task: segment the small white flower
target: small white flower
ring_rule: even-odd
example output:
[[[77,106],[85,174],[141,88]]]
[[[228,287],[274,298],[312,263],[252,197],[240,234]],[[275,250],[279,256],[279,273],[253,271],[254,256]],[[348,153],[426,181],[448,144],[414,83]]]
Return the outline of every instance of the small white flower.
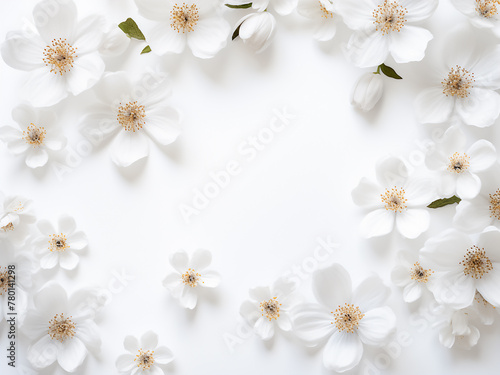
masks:
[[[170,263],[176,272],[167,275],[163,282],[163,286],[169,290],[174,298],[179,301],[180,305],[185,308],[192,309],[196,307],[198,298],[197,291],[200,287],[209,288],[213,288],[219,285],[220,281],[220,276],[217,272],[205,269],[210,265],[212,258],[211,252],[207,250],[197,249],[190,258],[185,251],[180,250],[172,254],[170,258]]]
[[[3,198],[3,194],[0,193],[0,201],[3,201],[3,207],[0,208],[0,239],[4,238],[17,245],[23,245],[29,233],[29,225],[33,224],[36,220],[36,218],[32,212],[32,201],[20,196],[14,196]]]
[[[477,290],[486,301],[496,307],[500,307],[500,290],[499,286],[500,274],[500,229],[489,227],[480,234],[476,242],[472,240],[469,236],[453,229],[448,230],[439,235],[428,240],[421,250],[421,259],[435,271],[434,282],[429,287],[438,302],[449,306],[455,309],[467,308],[472,304]]]
[[[173,354],[170,349],[164,346],[158,346],[158,335],[152,331],[148,331],[141,336],[140,340],[132,336],[126,336],[124,340],[124,347],[129,353],[121,355],[116,359],[116,367],[120,373],[132,375],[142,374],[153,375],[161,375],[165,373],[160,366],[170,363],[174,358]]]
[[[444,319],[434,325],[440,328],[439,335],[439,339],[442,345],[449,349],[455,346],[468,350],[477,344],[480,336],[480,332],[475,326],[471,324],[471,315],[473,311],[469,309],[464,309],[456,310],[448,309],[444,314]]]
[[[381,74],[367,73],[360,77],[353,88],[351,96],[351,104],[364,111],[369,111],[374,108],[374,107],[382,97],[384,88],[384,83]]]
[[[500,37],[500,2],[497,0],[451,0],[452,3],[460,12],[469,17],[469,21],[474,27],[482,29],[489,29],[498,37]]]
[[[40,262],[42,269],[49,269],[53,268],[57,265],[67,270],[72,270],[78,265],[79,261],[78,251],[79,252],[88,246],[87,236],[82,231],[76,231],[76,224],[73,218],[67,215],[64,215],[59,218],[57,230],[48,220],[40,220],[37,224],[38,229],[42,235],[34,240],[35,249],[41,258]]]
[[[465,147],[466,139],[464,134],[456,125],[448,129],[443,136],[442,141],[432,150],[426,156],[425,162],[428,168],[439,173],[437,188],[439,194],[444,197],[449,197],[456,194],[463,199],[471,199],[477,196],[481,188],[481,180],[476,173],[486,170],[493,166],[497,159],[497,155],[495,147],[488,141],[484,140],[480,140],[476,142],[466,150]]]
[[[352,192],[352,197],[355,204],[373,211],[366,215],[361,224],[361,235],[368,238],[385,235],[391,232],[395,226],[402,236],[412,239],[417,237],[428,229],[430,220],[430,215],[426,206],[432,202],[436,196],[432,183],[427,180],[422,179],[408,178],[408,171],[404,163],[400,158],[389,157],[378,161],[376,168],[377,183],[373,183],[364,177]]]
[[[380,346],[386,344],[396,325],[396,318],[393,311],[389,307],[384,305],[391,291],[382,282],[378,276],[372,276],[366,279],[353,291],[350,277],[346,270],[340,264],[335,264],[327,268],[316,271],[313,275],[313,293],[320,304],[300,304],[292,310],[293,332],[309,346],[313,347],[326,342],[323,352],[323,363],[326,368],[338,372],[342,372],[352,369],[360,362],[364,350],[363,345]]]
[[[499,227],[500,223],[500,172],[499,168],[495,168],[482,176],[481,180],[482,182],[480,193],[474,199],[468,200],[462,200],[457,207],[455,216],[453,222],[454,226],[461,231],[472,233],[476,233],[481,231],[491,225]]]
[[[154,77],[145,75],[139,82],[133,85],[124,71],[106,75],[95,88],[96,99],[101,103],[90,108],[89,113],[82,120],[81,127],[84,134],[90,138],[103,139],[110,136],[116,136],[111,146],[111,158],[116,165],[126,167],[149,155],[149,137],[161,145],[166,145],[174,142],[179,134],[179,113],[165,102],[170,92],[163,77],[159,80]]]
[[[62,150],[66,144],[66,138],[53,128],[57,118],[56,113],[52,110],[40,109],[36,109],[28,105],[20,105],[12,110],[12,116],[19,126],[21,130],[8,126],[0,127],[0,140],[6,143],[9,150],[15,154],[26,154],[25,161],[27,166],[31,168],[36,168],[45,166],[49,159],[50,151],[56,152]]]
[[[247,15],[240,19],[237,23],[239,26],[239,36],[245,44],[249,44],[253,48],[259,53],[265,50],[270,44],[275,29],[276,21],[273,15],[268,12],[261,12],[259,13],[252,13]]]
[[[500,65],[496,63],[500,60],[500,47],[496,47],[487,54],[473,54],[461,45],[456,50],[445,54],[445,67],[437,69],[434,79],[434,85],[418,94],[415,103],[417,117],[421,123],[444,123],[455,117],[465,124],[480,127],[487,127],[493,125],[500,113],[500,95],[496,92],[500,87]]]
[[[28,311],[21,331],[31,340],[32,344],[28,349],[27,358],[35,369],[43,369],[57,361],[61,368],[68,372],[74,372],[81,366],[90,350],[98,350],[101,344],[97,325],[93,322],[95,311],[89,308],[91,302],[95,300],[95,296],[89,290],[78,290],[69,297],[66,292],[59,284],[50,283],[38,292],[33,298],[34,308]]]
[[[347,45],[346,52],[349,59],[357,66],[366,68],[377,66],[384,62],[390,54],[397,63],[405,63],[413,61],[419,61],[423,59],[428,42],[434,37],[427,29],[411,25],[431,17],[438,4],[438,0],[368,0],[364,1],[352,0],[345,0],[338,3],[338,8],[343,20],[349,28],[355,31]]]
[[[101,42],[102,36],[102,17],[90,16],[77,23],[77,8],[72,0],[42,0],[34,7],[33,18],[38,33],[17,31],[9,32],[1,48],[1,53],[4,60],[8,65],[16,69],[32,72],[25,85],[23,97],[36,107],[44,107],[54,105],[67,97],[69,93],[77,95],[93,86],[100,78],[104,70],[105,66],[97,50]]]
[[[226,46],[231,25],[221,16],[221,5],[215,0],[187,0],[177,2],[173,0],[134,0],[141,15],[148,19],[156,21],[156,25],[144,34],[154,54],[163,55],[167,53],[182,53],[187,43],[194,56],[201,58],[211,58]]]
[[[250,300],[244,301],[240,308],[240,313],[245,320],[253,327],[255,331],[263,340],[270,340],[274,335],[276,324],[282,331],[290,331],[292,327],[290,316],[290,310],[293,304],[293,300],[290,295],[293,291],[294,284],[280,277],[271,287],[257,287],[249,290]]]
[[[429,268],[419,260],[417,255],[409,251],[401,251],[398,255],[398,263],[394,268],[391,274],[393,283],[398,286],[403,288],[403,298],[405,302],[409,303],[417,301],[427,289],[429,284],[431,284],[433,280],[433,270]]]
[[[314,26],[314,38],[320,41],[327,41],[332,39],[336,33],[336,27],[339,17],[331,1],[329,0],[299,0],[297,7],[297,11],[300,15],[309,19]]]

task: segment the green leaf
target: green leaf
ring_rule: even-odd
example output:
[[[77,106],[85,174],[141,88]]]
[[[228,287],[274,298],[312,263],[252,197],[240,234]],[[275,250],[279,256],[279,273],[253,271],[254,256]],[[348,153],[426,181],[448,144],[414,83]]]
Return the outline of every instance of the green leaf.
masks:
[[[382,72],[382,73],[388,77],[395,79],[402,79],[402,77],[398,75],[394,69],[388,66],[383,63],[384,64],[379,65],[377,69],[377,72],[379,75],[381,70]]]
[[[430,208],[434,208],[432,209],[438,208],[457,203],[457,204],[460,203],[461,199],[458,197],[454,195],[453,197],[447,198],[439,199],[433,202],[426,207]]]
[[[239,35],[239,31],[242,24],[240,24],[235,30],[232,35],[232,40],[236,39]]]
[[[245,4],[237,5],[229,4],[225,4],[225,6],[226,6],[233,9],[247,9],[251,7],[252,5],[252,3],[247,3]]]
[[[141,52],[141,54],[143,54],[151,52],[151,49],[149,45],[147,45]]]
[[[135,21],[131,18],[129,18],[125,21],[120,23],[118,26],[129,38],[132,38],[140,40],[145,40],[145,38],[142,32],[139,28]]]

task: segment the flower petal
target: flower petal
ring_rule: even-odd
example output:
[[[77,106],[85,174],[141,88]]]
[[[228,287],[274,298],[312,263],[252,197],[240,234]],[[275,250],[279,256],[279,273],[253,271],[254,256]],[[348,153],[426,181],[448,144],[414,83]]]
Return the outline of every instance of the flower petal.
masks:
[[[147,139],[141,131],[135,132],[123,130],[119,132],[112,145],[111,158],[116,165],[122,167],[127,167],[141,159],[149,155],[149,147]]]
[[[45,368],[55,362],[58,354],[58,347],[50,337],[49,335],[45,334],[41,338],[28,348],[27,358],[33,367],[40,369]]]
[[[276,296],[272,296],[269,287],[263,287],[259,286],[259,287],[250,288],[249,290],[249,294],[250,298],[260,303],[261,302],[269,299]]]
[[[321,304],[330,309],[335,309],[339,306],[351,302],[352,292],[352,286],[351,279],[347,271],[339,264],[333,264],[333,265],[323,269],[318,270],[313,273],[313,291],[316,298]]]
[[[420,283],[413,281],[404,287],[403,292],[403,297],[405,302],[410,303],[411,303],[417,300],[421,297],[422,293],[422,285],[420,285]]]
[[[58,263],[59,259],[59,255],[57,253],[53,252],[49,252],[49,253],[43,256],[40,260],[40,265],[42,269],[51,269],[55,267]]]
[[[158,336],[155,332],[151,331],[147,331],[142,335],[140,340],[140,344],[143,350],[155,350],[158,344]]]
[[[75,96],[95,85],[99,80],[104,72],[105,65],[98,52],[94,52],[82,56],[75,59],[74,66],[67,75],[67,86],[69,91]]]
[[[179,54],[184,50],[186,43],[186,35],[183,33],[179,33],[174,30],[167,22],[160,22],[146,34],[148,42],[155,54],[162,56],[169,52]]]
[[[30,71],[44,66],[43,61],[40,57],[43,56],[43,50],[45,46],[39,36],[28,38],[21,32],[8,32],[5,41],[1,46],[1,55],[6,64],[15,69]]]
[[[363,207],[371,208],[382,205],[380,194],[383,189],[378,185],[363,177],[360,181],[357,187],[353,190],[351,194],[353,200],[356,205]]]
[[[259,306],[257,301],[257,303],[252,301],[248,300],[244,301],[240,307],[240,314],[249,324],[254,325],[257,320],[262,316],[262,314],[258,306]]]
[[[57,358],[59,364],[65,371],[70,372],[74,371],[81,366],[86,357],[88,352],[87,349],[81,340],[77,337],[73,337],[73,338],[69,340],[65,340],[59,347]]]
[[[146,126],[144,127],[144,131],[155,141],[163,145],[167,145],[175,141],[180,134],[179,121],[179,113],[174,108],[164,106],[160,108],[156,107],[156,108],[148,112],[148,117]]]
[[[355,290],[353,294],[352,301],[354,305],[359,306],[362,312],[364,313],[370,310],[381,307],[385,303],[388,298],[390,294],[390,290],[382,281],[379,276],[370,276],[363,281]]]
[[[467,154],[470,158],[470,169],[473,171],[483,171],[491,167],[498,159],[496,149],[492,143],[483,139],[476,142],[468,149]]]
[[[461,117],[466,124],[476,126],[482,128],[487,127],[492,125],[498,117],[500,113],[500,94],[494,91],[477,87],[470,89],[469,97],[457,100],[456,105],[457,114]]]
[[[180,298],[180,302],[181,306],[185,308],[192,309],[196,306],[197,302],[197,295],[194,289],[194,287],[188,286],[184,286],[184,288],[181,293]]]
[[[188,268],[189,257],[188,257],[187,253],[183,250],[179,250],[170,255],[170,263],[175,270],[179,273],[181,274],[185,272]]]
[[[365,216],[360,225],[360,232],[362,237],[368,238],[386,235],[392,231],[394,227],[395,217],[396,219],[395,213],[384,208],[371,212]]]
[[[74,252],[70,250],[67,250],[63,252],[65,253],[60,254],[59,261],[61,267],[67,270],[72,270],[78,265],[79,261],[79,257]]]
[[[305,342],[306,345],[310,347],[314,347],[321,343],[334,332],[335,327],[332,323],[333,316],[325,307],[315,304],[308,304],[310,303],[298,305],[292,309],[291,316],[292,316],[293,328],[295,335]]]
[[[429,41],[433,39],[432,34],[426,29],[414,26],[405,25],[400,32],[392,32],[390,36],[391,40],[390,46],[389,48],[392,56],[397,63],[406,63],[414,61],[420,61],[424,58],[426,49]]]
[[[396,317],[393,311],[389,307],[385,306],[386,307],[381,307],[371,310],[365,312],[363,318],[359,321],[358,332],[360,338],[363,343],[370,345],[380,346],[384,345],[392,332],[395,331],[396,325]]]
[[[443,123],[449,119],[455,106],[455,101],[454,97],[444,95],[441,88],[437,87],[433,87],[420,92],[417,96],[415,101],[416,113],[419,122],[424,123]]]
[[[274,336],[274,324],[269,318],[262,316],[256,321],[256,322],[254,326],[255,331],[259,336],[261,339],[266,341],[270,339]]]
[[[415,1],[409,0],[400,0],[400,4],[408,10],[408,12],[405,18],[409,22],[419,22],[424,20],[428,18],[433,14],[436,9],[438,5],[438,0]]]
[[[492,221],[491,214],[489,207],[489,201],[479,197],[471,201],[464,200],[460,202],[456,209],[456,213],[453,220],[453,225],[458,229],[462,231],[473,232],[478,232],[490,225]]]
[[[193,253],[189,262],[188,267],[193,269],[197,271],[200,271],[204,269],[209,266],[212,260],[212,255],[210,251],[209,250],[201,249],[197,249]]]
[[[61,38],[69,41],[73,41],[74,32],[76,27],[77,11],[76,4],[72,1],[55,2],[51,0],[43,0],[36,5],[33,10],[33,17],[35,25],[39,32],[41,37],[46,43],[50,43],[52,40]]]
[[[164,346],[160,346],[155,349],[154,358],[155,362],[156,362],[162,365],[170,363],[174,358],[174,356],[171,350]]]
[[[187,36],[187,43],[192,51],[194,56],[201,58],[211,58],[227,44],[227,40],[230,30],[230,26],[227,21],[220,17],[212,16],[214,17],[206,17],[205,19],[201,19],[196,26],[196,30],[191,34]]]
[[[461,173],[457,180],[457,194],[460,198],[465,199],[471,199],[476,197],[480,191],[481,187],[481,181],[478,176],[472,173]]]
[[[383,63],[386,59],[389,53],[389,37],[373,29],[371,30],[355,32],[351,37],[347,45],[346,53],[349,60],[358,67],[365,68],[377,66]]]
[[[40,147],[36,147],[29,150],[27,155],[26,158],[26,165],[31,168],[36,168],[44,166],[47,163],[48,159],[48,154],[45,149],[44,149]]]
[[[60,217],[58,222],[59,228],[59,229],[63,234],[68,235],[73,233],[76,229],[76,223],[73,217],[70,216],[66,214]]]
[[[167,4],[164,0],[135,0],[135,3],[138,8],[140,14],[146,18],[151,20],[158,21],[162,21],[164,22],[170,18],[170,10]]]
[[[77,231],[67,237],[68,238],[68,242],[72,250],[81,250],[88,246],[88,241],[87,237],[83,232],[79,231]]]
[[[135,355],[129,354],[123,354],[118,357],[115,363],[116,366],[119,372],[124,372],[131,371],[136,365],[134,359],[136,359]],[[155,355],[155,359],[156,361],[156,357]]]
[[[51,73],[47,67],[37,69],[32,72],[29,78],[23,86],[22,90],[25,98],[27,100],[35,107],[46,107],[54,105],[65,99],[68,95],[66,84],[66,79],[62,75]]]
[[[421,234],[426,231],[429,227],[430,221],[430,215],[428,211],[424,209],[409,209],[402,213],[396,213],[396,222],[397,228],[401,235],[407,238],[412,239],[417,238]]]
[[[206,271],[202,273],[201,279],[202,283],[198,285],[203,287],[212,288],[216,287],[220,284],[221,278],[220,274],[218,272],[212,271]]]
[[[128,351],[133,354],[137,354],[136,353],[140,347],[139,341],[136,337],[129,335],[125,337],[124,342],[124,348]]]
[[[103,38],[104,19],[102,16],[92,15],[81,20],[78,24],[77,32],[75,38],[73,45],[77,48],[77,51],[80,56],[86,54],[96,51],[99,47]]]
[[[343,372],[354,368],[361,360],[363,353],[363,346],[361,341],[357,334],[354,333],[342,332],[336,330],[327,342],[323,352],[323,363],[326,369],[338,372]]]

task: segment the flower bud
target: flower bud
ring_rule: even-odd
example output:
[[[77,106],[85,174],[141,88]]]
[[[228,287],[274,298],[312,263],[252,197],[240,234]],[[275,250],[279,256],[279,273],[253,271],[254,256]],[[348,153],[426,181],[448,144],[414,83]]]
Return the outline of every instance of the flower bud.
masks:
[[[269,45],[274,32],[276,21],[273,15],[268,12],[251,13],[244,17],[238,22],[239,26],[239,36],[243,41],[244,43],[249,44],[259,53],[266,49]]]
[[[383,93],[384,84],[382,76],[379,74],[370,73],[366,73],[359,78],[353,89],[351,96],[351,104],[364,111],[370,111],[377,103],[380,99]]]

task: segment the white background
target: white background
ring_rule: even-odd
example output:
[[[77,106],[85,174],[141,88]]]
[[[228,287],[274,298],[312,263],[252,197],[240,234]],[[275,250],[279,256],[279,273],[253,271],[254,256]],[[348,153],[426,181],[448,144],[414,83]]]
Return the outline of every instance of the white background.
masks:
[[[417,124],[412,104],[417,92],[431,84],[427,74],[440,59],[440,46],[449,30],[467,19],[444,0],[426,26],[436,35],[423,62],[400,65],[388,61],[404,78],[401,82],[385,78],[385,97],[371,114],[358,113],[348,101],[352,85],[365,70],[355,68],[345,60],[341,47],[350,34],[343,26],[333,41],[325,43],[314,42],[310,25],[297,15],[277,17],[278,29],[272,47],[257,56],[239,41],[231,43],[212,60],[198,60],[188,51],[180,56],[138,55],[145,44],[133,40],[124,58],[108,59],[107,70],[126,70],[132,79],[140,78],[146,67],[168,72],[174,89],[171,103],[183,113],[182,134],[175,143],[162,149],[152,144],[150,158],[126,170],[117,168],[110,160],[108,144],[93,148],[89,155],[82,155],[81,162],[60,179],[51,166],[33,171],[25,166],[23,158],[11,155],[4,144],[0,144],[0,190],[8,195],[17,194],[34,199],[37,217],[55,221],[61,213],[70,213],[88,236],[91,245],[74,273],[62,271],[43,273],[37,280],[37,288],[50,279],[59,280],[69,291],[84,286],[107,287],[121,271],[135,277],[108,304],[97,319],[103,343],[100,355],[90,356],[78,374],[113,374],[115,358],[124,352],[123,338],[130,334],[138,336],[151,329],[160,334],[160,344],[168,346],[176,356],[168,371],[179,374],[280,374],[329,373],[322,366],[321,351],[307,349],[291,335],[278,334],[274,341],[266,345],[255,336],[241,341],[230,351],[223,338],[236,334],[241,321],[238,313],[240,304],[247,298],[249,287],[271,284],[276,278],[300,266],[305,277],[299,291],[312,302],[308,257],[312,257],[319,240],[330,238],[340,245],[328,261],[342,263],[352,275],[355,285],[373,271],[388,283],[397,250],[407,248],[417,251],[428,237],[452,225],[454,206],[432,212],[431,230],[416,240],[407,242],[396,235],[370,240],[359,238],[358,229],[364,212],[353,204],[349,194],[362,176],[374,177],[374,165],[381,156],[392,154],[416,161],[421,152],[417,141],[429,140],[434,127]],[[382,349],[368,350],[359,368],[352,373],[367,374],[498,374],[499,326],[482,327],[479,345],[469,352],[441,347],[436,330],[429,325],[435,320],[417,315],[418,323],[409,318],[420,306],[404,304],[400,289],[393,287],[390,303],[397,315],[399,331],[409,333],[411,343],[397,352],[386,370]],[[195,312],[181,309],[160,283],[170,269],[168,255],[181,247],[190,252],[199,247],[213,251],[213,268],[221,273],[224,281],[215,291],[200,298]],[[210,180],[210,173],[220,171],[233,159],[240,163],[241,171],[200,214],[186,224],[179,212],[179,205],[191,203],[194,188],[202,190]],[[297,117],[250,161],[237,151],[240,144],[269,125],[275,109],[285,108]],[[0,125],[14,125],[10,110],[22,101],[19,88],[26,75],[0,62]],[[65,101],[55,108],[61,113],[60,124],[72,151],[86,143],[76,127],[92,98],[92,92]],[[90,0],[77,2],[81,16],[98,11],[116,24],[132,16],[145,31],[149,23],[139,16],[132,0]],[[35,0],[2,2],[1,35],[23,27],[30,19]],[[470,143],[484,137],[498,145],[499,125],[483,130],[466,128]],[[247,10],[227,10],[232,26]],[[3,353],[0,360],[1,374],[17,373],[8,370]],[[5,326],[0,329],[2,347],[6,341]],[[26,363],[20,352],[19,363]]]

